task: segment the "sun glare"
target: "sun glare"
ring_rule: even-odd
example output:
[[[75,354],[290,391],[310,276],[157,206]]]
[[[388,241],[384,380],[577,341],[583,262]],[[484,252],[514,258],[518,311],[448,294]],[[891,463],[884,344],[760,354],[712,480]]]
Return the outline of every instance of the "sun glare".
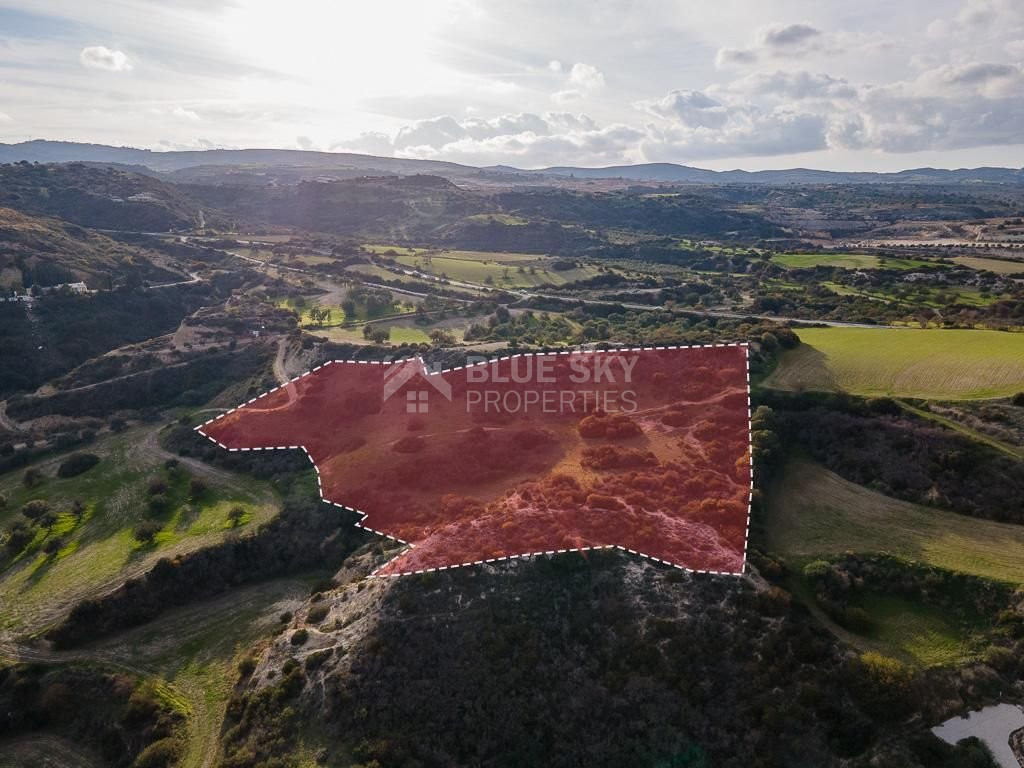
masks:
[[[450,18],[450,5],[446,2],[419,2],[404,0],[327,4],[310,0],[294,0],[284,3],[262,0],[246,0],[226,11],[223,20],[225,39],[241,58],[260,68],[293,78],[327,92],[343,89],[347,96],[358,98],[386,93],[405,94],[425,90],[442,90],[453,81],[446,69],[436,63],[434,54],[438,45],[438,34]]]

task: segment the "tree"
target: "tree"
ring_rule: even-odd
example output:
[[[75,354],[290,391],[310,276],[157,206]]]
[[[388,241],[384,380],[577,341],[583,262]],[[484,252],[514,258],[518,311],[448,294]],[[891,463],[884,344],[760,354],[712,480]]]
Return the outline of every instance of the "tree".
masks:
[[[235,505],[230,510],[228,514],[229,521],[231,522],[233,527],[237,527],[240,523],[245,514],[244,508],[239,505]]]
[[[31,468],[26,470],[23,476],[23,483],[26,488],[30,488],[34,487],[40,483],[43,477],[42,472],[36,468]]]
[[[207,483],[201,478],[195,477],[190,480],[190,498],[193,500],[198,500],[207,491]]]
[[[390,328],[370,325],[366,325],[363,332],[365,338],[375,343],[381,344],[387,342],[390,337]]]
[[[152,543],[156,535],[160,532],[162,528],[161,524],[155,521],[144,521],[136,526],[133,532],[134,538],[141,543],[146,544]]]
[[[441,329],[435,329],[428,334],[432,343],[439,346],[450,346],[455,344],[456,342],[454,335]]]
[[[79,499],[75,499],[72,503],[71,508],[71,512],[76,518],[80,520],[83,515],[86,508],[84,502]]]

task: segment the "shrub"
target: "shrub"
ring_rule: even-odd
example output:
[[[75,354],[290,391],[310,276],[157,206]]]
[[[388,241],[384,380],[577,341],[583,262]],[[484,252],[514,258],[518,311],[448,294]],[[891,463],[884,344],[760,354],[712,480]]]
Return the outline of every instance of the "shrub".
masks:
[[[162,525],[155,521],[144,521],[134,528],[133,534],[134,538],[138,541],[145,544],[151,543],[155,537],[162,529]]]
[[[169,768],[177,764],[178,759],[181,754],[181,744],[176,738],[168,737],[157,741],[146,747],[135,760],[132,768]]]
[[[193,478],[190,482],[190,496],[192,500],[198,500],[207,491],[207,484],[202,478]]]
[[[316,651],[308,655],[304,664],[306,670],[314,670],[318,668],[332,656],[334,652],[334,648],[329,648],[318,651]]]
[[[323,621],[329,613],[329,609],[326,606],[318,605],[310,609],[307,615],[307,622],[313,624],[317,624]]]
[[[44,500],[40,499],[36,499],[28,502],[22,507],[22,514],[30,520],[35,521],[41,518],[49,509],[48,503]]]
[[[50,538],[45,543],[43,547],[44,554],[51,555],[55,554],[64,547],[64,542],[59,538]]]
[[[100,457],[94,454],[82,452],[73,454],[63,461],[59,466],[57,472],[57,476],[63,478],[70,478],[81,474],[89,470],[100,462]]]
[[[238,526],[245,514],[245,509],[239,505],[235,505],[230,510],[227,517],[232,524],[232,526]]]
[[[290,636],[290,643],[295,646],[299,646],[303,645],[307,642],[309,634],[306,629],[298,629]]]
[[[1024,407],[1024,392],[1021,392],[1014,395],[1011,401],[1014,406]]]

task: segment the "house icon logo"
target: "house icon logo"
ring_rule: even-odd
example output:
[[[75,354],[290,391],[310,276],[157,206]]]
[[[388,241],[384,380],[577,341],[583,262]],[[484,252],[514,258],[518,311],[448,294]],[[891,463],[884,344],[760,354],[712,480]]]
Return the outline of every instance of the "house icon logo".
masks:
[[[436,370],[431,372],[420,358],[395,362],[384,373],[383,400],[387,400],[407,383],[417,378],[430,387],[409,388],[406,392],[406,413],[428,413],[430,388],[434,389],[450,402],[452,398],[451,384]]]

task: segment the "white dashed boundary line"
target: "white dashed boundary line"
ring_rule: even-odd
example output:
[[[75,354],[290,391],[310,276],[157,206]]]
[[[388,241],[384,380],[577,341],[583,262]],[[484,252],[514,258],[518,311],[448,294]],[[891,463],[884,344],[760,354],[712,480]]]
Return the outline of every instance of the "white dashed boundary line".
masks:
[[[745,353],[747,408],[749,482],[747,512],[741,567],[736,571],[694,569],[619,545],[600,545],[541,551],[484,559],[437,567],[404,571],[392,574],[378,574],[391,560],[387,561],[372,572],[369,577],[388,578],[442,571],[465,567],[573,552],[601,551],[615,549],[690,573],[717,576],[742,576],[746,570],[751,520],[754,479],[752,435],[752,417],[749,344],[745,342],[693,345],[662,345],[555,351],[551,352],[519,353],[431,372],[421,356],[392,360],[334,360],[328,361],[200,424],[194,430],[225,450],[237,452],[283,450],[302,450],[315,470],[319,496],[322,501],[338,508],[361,515],[355,526],[401,544],[411,550],[416,545],[365,525],[368,513],[336,502],[324,496],[319,467],[304,445],[294,445],[248,448],[230,448],[207,434],[203,429],[208,425],[287,386],[332,364],[379,365],[392,365],[418,361],[425,376],[437,375],[516,358],[584,354],[592,354],[737,347],[743,348]]]

